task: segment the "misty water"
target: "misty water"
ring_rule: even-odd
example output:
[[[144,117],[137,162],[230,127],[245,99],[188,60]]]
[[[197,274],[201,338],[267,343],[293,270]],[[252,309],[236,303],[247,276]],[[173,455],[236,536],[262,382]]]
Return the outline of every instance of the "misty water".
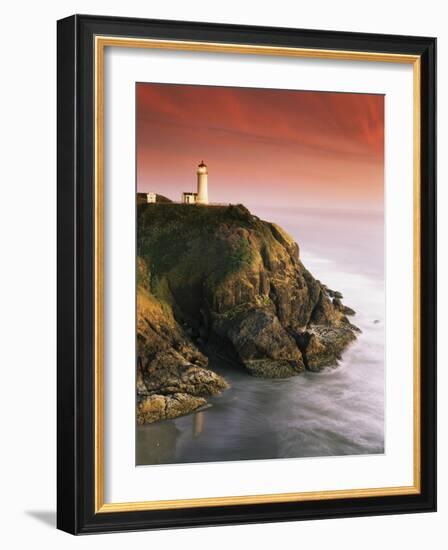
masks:
[[[219,396],[208,399],[212,406],[203,411],[173,420],[137,427],[136,464],[163,464],[214,461],[370,454],[379,454],[384,452],[384,308],[383,213],[352,211],[337,211],[291,208],[265,208],[248,205],[252,212],[264,219],[274,221],[286,229],[299,242],[301,259],[314,276],[330,288],[342,292],[344,304],[356,310],[357,314],[352,320],[363,332],[345,352],[339,366],[319,373],[308,372],[285,380],[270,380],[251,377],[243,369],[218,361],[210,363],[210,367],[224,376],[232,387]]]

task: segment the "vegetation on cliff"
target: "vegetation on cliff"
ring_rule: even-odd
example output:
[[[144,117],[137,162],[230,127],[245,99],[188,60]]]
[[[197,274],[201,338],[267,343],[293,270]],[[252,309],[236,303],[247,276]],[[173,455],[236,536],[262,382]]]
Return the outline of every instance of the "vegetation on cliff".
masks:
[[[260,220],[241,205],[197,207],[196,205],[160,204],[138,204],[137,265],[137,365],[138,423],[145,423],[186,414],[206,405],[206,397],[220,392],[229,386],[222,377],[208,369],[208,357],[219,355],[239,364],[254,376],[285,377],[296,375],[306,369],[316,371],[336,364],[346,346],[355,339],[356,329],[347,318],[354,311],[342,304],[340,293],[332,291],[315,279],[300,261],[298,245],[284,230],[275,224]]]

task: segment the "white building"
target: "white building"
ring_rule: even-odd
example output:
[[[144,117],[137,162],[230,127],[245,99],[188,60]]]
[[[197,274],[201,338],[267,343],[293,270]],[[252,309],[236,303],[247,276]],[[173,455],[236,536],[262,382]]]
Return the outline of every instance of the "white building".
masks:
[[[197,192],[183,192],[181,199],[182,203],[189,204],[200,204],[205,205],[209,204],[208,195],[208,172],[207,167],[202,160],[197,169]]]
[[[183,192],[182,195],[182,203],[189,204],[195,204],[197,201],[197,193],[191,192]]]
[[[148,192],[146,196],[147,198],[147,203],[156,203],[157,201],[157,197],[155,192]]]

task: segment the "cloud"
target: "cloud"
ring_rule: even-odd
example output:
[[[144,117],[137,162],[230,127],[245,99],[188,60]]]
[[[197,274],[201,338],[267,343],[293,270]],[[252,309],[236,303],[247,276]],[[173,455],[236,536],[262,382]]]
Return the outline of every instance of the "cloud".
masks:
[[[324,196],[325,192],[332,194],[337,186],[339,196],[354,193],[363,196],[382,196],[383,188],[384,124],[384,97],[379,95],[202,86],[141,83],[137,85],[137,143],[138,175],[141,182],[156,177],[160,182],[186,177],[185,171],[203,156],[213,163],[214,173],[229,182],[234,180],[235,172],[255,186],[282,178],[284,188],[291,192],[300,180],[313,181],[315,195]]]

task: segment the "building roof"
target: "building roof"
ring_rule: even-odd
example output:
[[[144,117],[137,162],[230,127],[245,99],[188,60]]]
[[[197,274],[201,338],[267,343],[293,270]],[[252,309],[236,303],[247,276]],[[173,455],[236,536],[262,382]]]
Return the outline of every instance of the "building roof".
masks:
[[[197,192],[193,192],[187,191],[189,192],[183,192],[183,195],[197,195]]]
[[[199,167],[206,167],[206,165],[202,159],[201,162],[198,166]]]

